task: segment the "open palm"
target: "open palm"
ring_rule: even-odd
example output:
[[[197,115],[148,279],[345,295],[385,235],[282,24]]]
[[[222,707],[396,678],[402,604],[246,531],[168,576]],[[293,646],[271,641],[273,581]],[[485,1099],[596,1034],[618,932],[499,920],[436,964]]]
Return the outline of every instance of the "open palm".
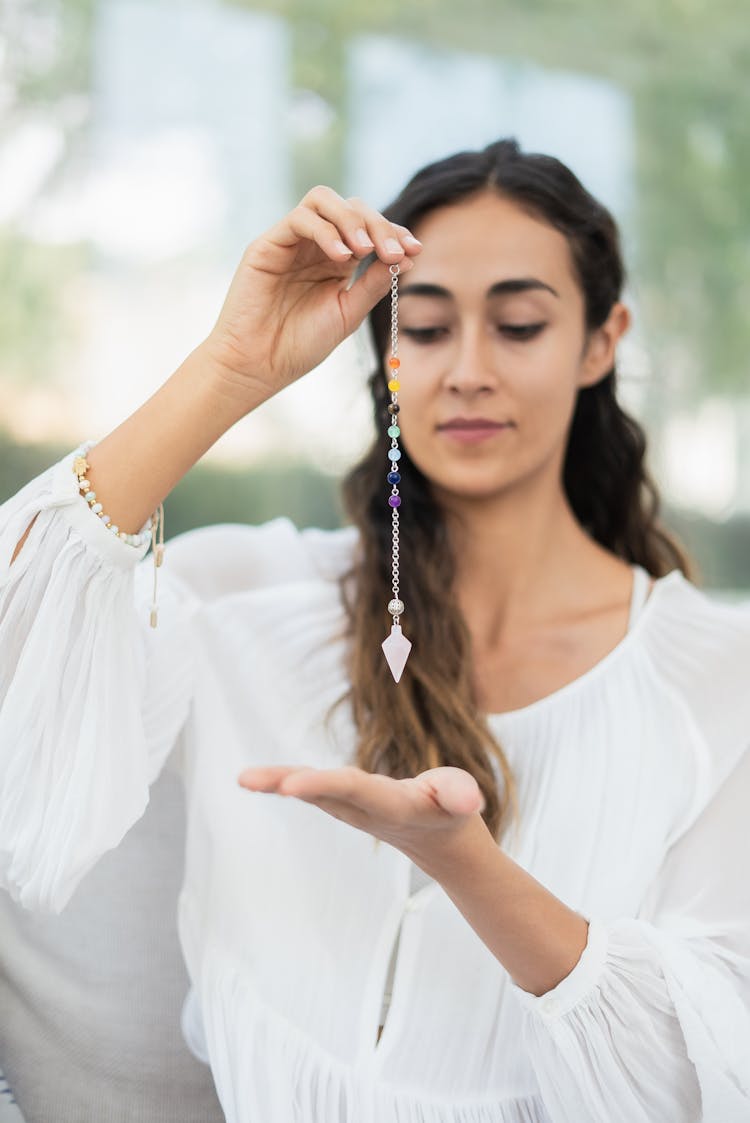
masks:
[[[368,772],[353,766],[330,770],[289,766],[252,767],[240,773],[239,784],[249,790],[292,797],[314,804],[332,816],[374,836],[409,854],[428,850],[431,843],[440,844],[482,811],[485,802],[476,780],[465,770],[449,766],[430,769],[413,778],[397,779]]]

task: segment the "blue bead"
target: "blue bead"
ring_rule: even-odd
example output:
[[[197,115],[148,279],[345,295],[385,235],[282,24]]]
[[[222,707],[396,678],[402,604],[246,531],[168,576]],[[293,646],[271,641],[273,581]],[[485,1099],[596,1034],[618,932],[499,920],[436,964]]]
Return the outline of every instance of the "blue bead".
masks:
[[[401,457],[401,450],[393,448],[388,451],[388,456],[391,461],[398,461]]]
[[[391,471],[393,472],[388,473],[387,479],[390,484],[396,484],[401,481],[401,477],[400,473],[396,471]]]

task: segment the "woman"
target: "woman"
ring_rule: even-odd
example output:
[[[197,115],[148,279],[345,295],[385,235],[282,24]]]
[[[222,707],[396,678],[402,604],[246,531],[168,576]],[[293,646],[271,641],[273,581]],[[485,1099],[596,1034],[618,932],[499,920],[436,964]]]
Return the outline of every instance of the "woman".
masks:
[[[87,509],[69,454],[2,508],[0,557],[11,559],[0,601],[4,702],[0,717],[3,877],[26,906],[60,909],[88,868],[142,814],[148,788],[179,736],[189,820],[179,931],[193,987],[183,1018],[187,1039],[209,1062],[229,1121],[524,1121],[739,1121],[750,1116],[750,901],[744,785],[748,778],[750,614],[712,602],[686,579],[682,554],[656,521],[656,494],[645,473],[643,434],[615,401],[615,347],[628,325],[617,233],[611,218],[562,164],[505,141],[425,167],[383,214],[321,186],[246,251],[211,335],[141,409],[88,453],[88,480],[119,527],[140,528],[183,474],[237,420],[311,369],[370,313],[380,361],[370,384],[378,427],[386,425],[390,264],[399,263],[402,442],[401,589],[413,652],[397,686],[379,650],[388,625],[390,522],[382,435],[343,485],[351,527],[297,531],[286,518],[257,527],[208,526],[169,543],[157,629],[148,629],[146,547],[124,542]],[[465,427],[478,419],[494,427],[481,441]]]

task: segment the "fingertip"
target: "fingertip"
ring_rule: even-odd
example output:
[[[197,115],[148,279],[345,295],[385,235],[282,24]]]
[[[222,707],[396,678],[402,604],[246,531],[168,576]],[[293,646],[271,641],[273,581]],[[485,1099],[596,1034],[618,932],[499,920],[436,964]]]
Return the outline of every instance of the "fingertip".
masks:
[[[452,813],[462,815],[471,815],[479,813],[484,809],[476,798],[467,798],[463,796],[453,800],[453,805],[451,809]]]

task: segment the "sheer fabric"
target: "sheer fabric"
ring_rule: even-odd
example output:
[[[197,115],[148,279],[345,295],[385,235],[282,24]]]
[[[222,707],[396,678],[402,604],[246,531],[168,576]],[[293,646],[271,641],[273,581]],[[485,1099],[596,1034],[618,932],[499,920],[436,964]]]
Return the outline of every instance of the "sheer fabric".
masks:
[[[302,803],[242,791],[235,782],[243,766],[273,762],[335,767],[350,762],[356,735],[347,706],[326,713],[347,688],[345,620],[337,584],[356,547],[355,529],[299,531],[285,518],[254,527],[222,525],[191,532],[169,542],[160,576],[160,627],[149,629],[150,559],[111,536],[76,492],[71,453],[0,508],[0,874],[9,891],[28,908],[60,910],[96,860],[119,841],[143,812],[151,785],[180,735],[188,811],[186,870],[179,911],[180,937],[194,991],[183,1022],[211,1066],[229,1123],[396,1120],[400,1123],[694,1123],[745,1123],[750,1117],[750,837],[746,823],[750,780],[750,609],[713,601],[675,571],[658,581],[625,639],[589,672],[535,704],[488,718],[518,778],[522,829],[506,850],[544,885],[590,921],[589,942],[577,966],[553,991],[537,998],[516,986],[435,882],[411,896],[409,862],[402,854]],[[391,951],[400,932],[392,999],[381,1041],[376,1038]],[[40,515],[16,563],[7,567],[16,543],[35,513]]]

